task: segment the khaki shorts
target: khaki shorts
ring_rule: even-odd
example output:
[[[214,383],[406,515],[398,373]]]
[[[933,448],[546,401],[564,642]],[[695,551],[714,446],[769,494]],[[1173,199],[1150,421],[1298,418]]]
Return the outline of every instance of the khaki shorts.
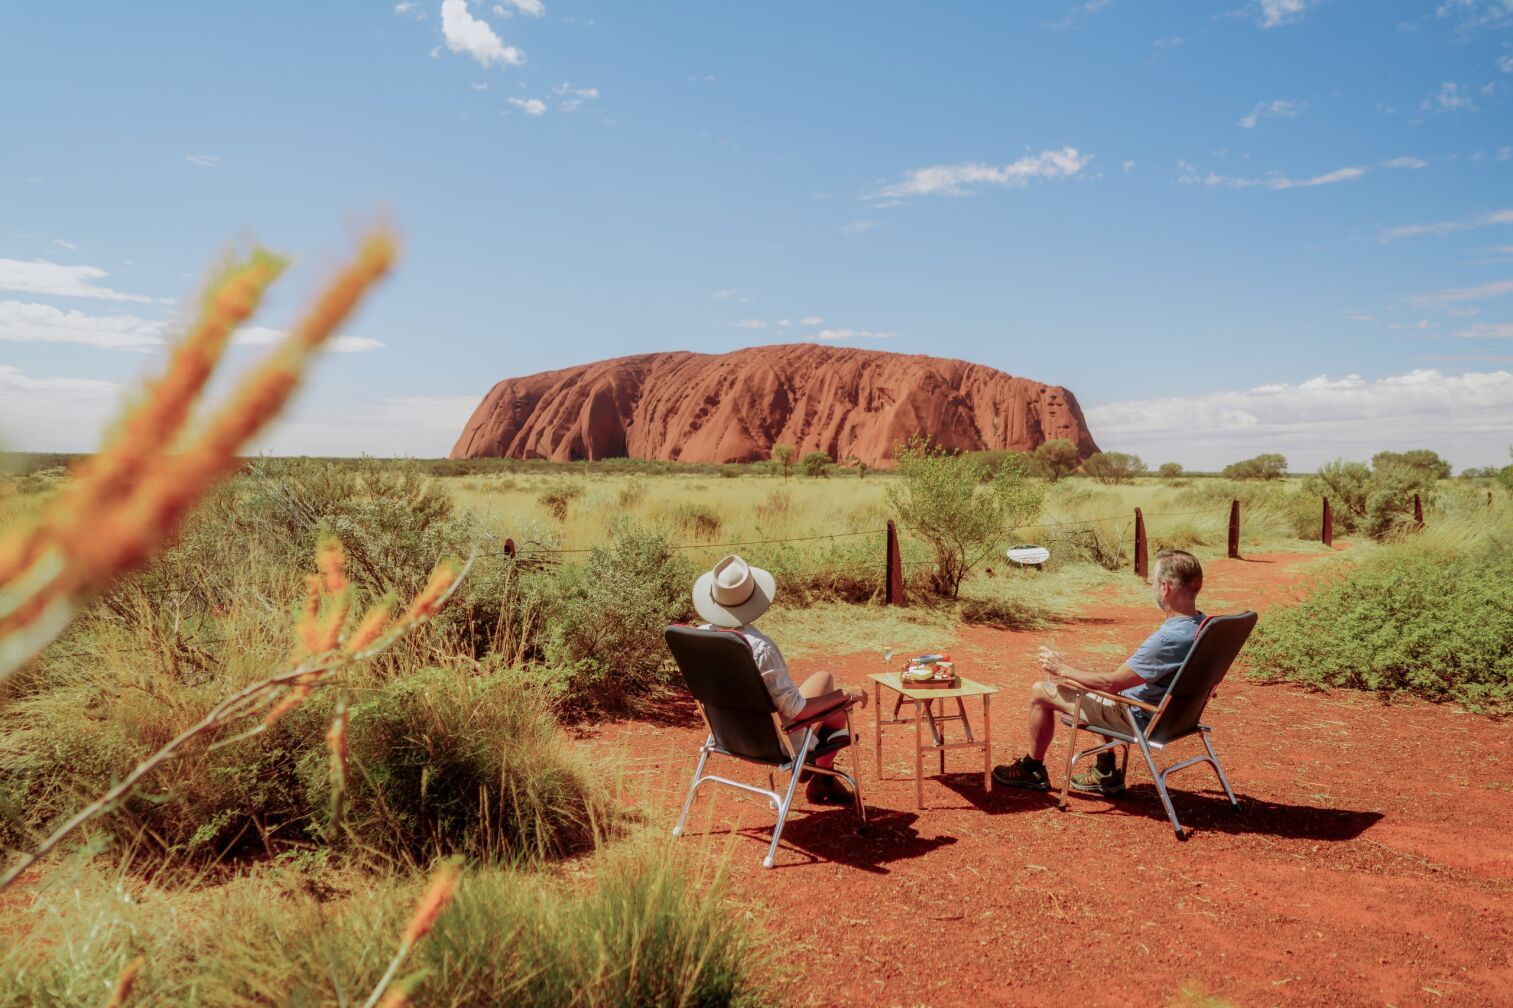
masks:
[[[1081,719],[1091,727],[1111,729],[1125,735],[1130,734],[1130,726],[1123,708],[1114,702],[1092,694],[1082,694]],[[1079,691],[1057,682],[1045,682],[1038,685],[1070,715],[1075,708]]]

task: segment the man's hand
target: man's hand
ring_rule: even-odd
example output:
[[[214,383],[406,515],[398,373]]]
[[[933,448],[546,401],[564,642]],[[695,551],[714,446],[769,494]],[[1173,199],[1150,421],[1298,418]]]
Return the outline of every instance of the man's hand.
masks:
[[[859,708],[865,710],[870,700],[864,687],[845,686],[841,688],[848,697],[855,700]]]
[[[1042,645],[1037,652],[1037,658],[1043,671],[1055,678],[1066,678],[1064,671],[1066,664],[1062,654]]]

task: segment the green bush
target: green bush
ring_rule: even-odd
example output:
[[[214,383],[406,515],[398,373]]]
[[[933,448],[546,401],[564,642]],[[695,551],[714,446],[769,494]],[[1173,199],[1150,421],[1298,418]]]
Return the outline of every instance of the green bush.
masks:
[[[1162,463],[1158,468],[1157,474],[1160,478],[1168,480],[1179,479],[1183,474],[1182,466],[1179,463],[1173,462]]]
[[[1083,472],[1100,483],[1110,485],[1134,482],[1134,478],[1146,472],[1147,467],[1138,457],[1132,454],[1117,452],[1098,452],[1088,457],[1083,464]]]
[[[1513,536],[1503,532],[1465,550],[1424,549],[1416,542],[1381,548],[1348,573],[1324,585],[1297,606],[1267,614],[1247,651],[1254,676],[1288,680],[1319,688],[1338,686],[1389,693],[1406,692],[1436,701],[1454,700],[1474,710],[1509,709],[1513,701],[1513,577],[1506,558],[1513,554]]]
[[[1227,465],[1222,472],[1223,478],[1238,480],[1277,480],[1286,475],[1286,459],[1282,454],[1268,453]]]
[[[1074,443],[1065,439],[1051,439],[1041,443],[1033,452],[1033,471],[1050,481],[1055,482],[1075,471],[1081,460],[1079,451]]]
[[[827,477],[834,464],[834,460],[826,451],[812,451],[804,455],[801,464],[805,475],[811,477]]]
[[[668,515],[668,519],[677,529],[696,539],[712,539],[720,534],[723,524],[719,511],[709,505],[685,501],[677,505]]]
[[[1417,465],[1400,464],[1392,459],[1393,453],[1378,453],[1375,467],[1362,463],[1339,460],[1324,465],[1305,484],[1307,491],[1318,496],[1330,496],[1335,529],[1348,533],[1361,532],[1375,539],[1381,539],[1410,527],[1413,521],[1413,499],[1416,493],[1426,509],[1432,504],[1437,478],[1436,470]]]

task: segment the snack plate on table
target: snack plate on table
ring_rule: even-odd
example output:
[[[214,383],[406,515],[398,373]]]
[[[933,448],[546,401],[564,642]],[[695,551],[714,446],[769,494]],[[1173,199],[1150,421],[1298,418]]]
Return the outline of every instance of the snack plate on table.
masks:
[[[955,689],[960,687],[960,680],[954,669],[954,664],[948,654],[929,654],[912,659],[900,675],[900,682],[903,687],[911,690],[934,689]]]

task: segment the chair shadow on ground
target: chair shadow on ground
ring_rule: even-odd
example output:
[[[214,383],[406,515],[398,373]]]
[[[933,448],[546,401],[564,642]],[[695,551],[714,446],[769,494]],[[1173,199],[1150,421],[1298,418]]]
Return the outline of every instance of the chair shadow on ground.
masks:
[[[1183,791],[1179,783],[1170,793],[1180,822],[1190,831],[1325,841],[1352,841],[1385,817],[1379,812],[1271,802],[1237,793],[1239,808],[1233,808],[1221,792]],[[1052,808],[1060,802],[1060,790],[1042,792],[996,787],[990,797],[984,790],[980,773],[954,773],[933,778],[982,811],[994,815]],[[1067,809],[1080,815],[1116,818],[1146,818],[1170,825],[1153,783],[1134,783],[1117,799],[1071,792]]]
[[[927,855],[932,851],[957,843],[957,837],[944,835],[926,838],[916,829],[917,813],[877,807],[868,803],[868,830],[860,834],[854,811],[848,806],[791,813],[783,831],[775,865],[776,869],[819,863],[837,863],[876,874],[890,874],[889,864]],[[739,827],[714,827],[707,832],[710,837],[737,834],[760,842],[761,847],[753,846],[753,856],[760,859],[771,838],[772,823],[755,823]],[[802,861],[795,858],[795,853],[802,855]]]

